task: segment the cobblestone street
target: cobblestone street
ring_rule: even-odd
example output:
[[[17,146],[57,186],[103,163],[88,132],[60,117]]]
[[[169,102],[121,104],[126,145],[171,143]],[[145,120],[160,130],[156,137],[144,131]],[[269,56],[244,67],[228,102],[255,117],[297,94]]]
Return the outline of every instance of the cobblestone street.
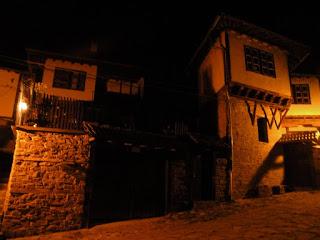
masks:
[[[27,240],[53,239],[57,240],[78,239],[103,240],[101,239],[116,240],[137,240],[150,239],[154,240],[183,239],[189,240],[194,239],[210,239],[214,240],[231,239],[297,239],[305,240],[310,239],[320,239],[320,192],[314,191],[302,191],[282,194],[267,198],[247,199],[240,200],[232,203],[220,203],[204,202],[196,204],[194,210],[183,212],[170,214],[163,217],[139,220],[135,220],[98,225],[91,228],[73,231],[16,239]]]

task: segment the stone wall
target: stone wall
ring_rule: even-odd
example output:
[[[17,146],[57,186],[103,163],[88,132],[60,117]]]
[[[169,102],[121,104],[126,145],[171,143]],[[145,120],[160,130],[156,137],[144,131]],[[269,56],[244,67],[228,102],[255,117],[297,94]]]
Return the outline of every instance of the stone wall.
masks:
[[[228,194],[228,186],[227,159],[223,158],[219,158],[215,159],[216,163],[215,172],[215,177],[214,175],[215,181],[214,180],[215,185],[215,198],[213,198],[217,201],[223,201],[227,200]]]
[[[186,160],[186,156],[178,156],[180,154],[177,154],[177,157],[170,160],[169,163],[169,184],[168,188],[169,192],[169,211],[179,211],[184,210],[191,207],[190,188],[190,178],[188,169],[188,165]]]
[[[313,165],[314,173],[313,171],[314,177],[314,185],[316,188],[320,188],[320,148],[315,148],[317,147],[313,148],[312,149],[313,161]]]
[[[256,117],[253,124],[252,124],[245,101],[235,97],[230,97],[231,107],[231,119],[233,146],[232,161],[232,194],[233,198],[240,198],[245,196],[252,191],[266,186],[271,189],[274,186],[282,185],[284,180],[284,159],[282,146],[277,143],[286,129],[277,129],[275,124],[272,125],[271,130],[268,126],[268,142],[259,142],[257,122],[257,118],[265,116],[259,103],[257,106]],[[264,105],[269,121],[271,121],[271,112],[268,106]],[[249,101],[251,112],[253,109],[253,102]],[[276,119],[279,123],[279,114]]]
[[[84,207],[85,199],[86,177],[89,165],[90,151],[89,136],[81,134],[63,133],[56,133],[40,131],[29,132],[22,130],[17,130],[16,144],[13,163],[4,208],[4,216],[2,226],[2,230],[7,237],[11,237],[33,235],[48,232],[61,231],[80,228],[82,225],[85,212]]]

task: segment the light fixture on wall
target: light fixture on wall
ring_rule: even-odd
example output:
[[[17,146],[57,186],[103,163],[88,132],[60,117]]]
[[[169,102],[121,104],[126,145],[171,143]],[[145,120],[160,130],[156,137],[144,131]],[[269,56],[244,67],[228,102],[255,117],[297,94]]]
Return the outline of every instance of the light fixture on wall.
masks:
[[[316,139],[319,139],[320,135],[320,132],[318,130],[315,135]]]
[[[20,101],[18,105],[19,110],[22,111],[26,111],[28,108],[28,106],[26,102]]]
[[[320,133],[318,130],[315,135],[315,139],[316,137],[317,141],[312,141],[312,143],[315,144],[311,147],[313,148],[320,148],[319,141]]]

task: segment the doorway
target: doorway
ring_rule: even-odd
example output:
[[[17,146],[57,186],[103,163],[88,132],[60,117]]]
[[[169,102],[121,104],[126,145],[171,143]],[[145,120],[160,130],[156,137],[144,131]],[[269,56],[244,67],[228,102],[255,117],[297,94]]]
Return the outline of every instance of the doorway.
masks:
[[[193,200],[198,200],[196,201],[205,200],[214,200],[215,184],[214,179],[215,167],[215,163],[214,159],[213,154],[212,152],[206,152],[200,155],[199,155],[194,159],[193,164]]]
[[[113,145],[99,143],[96,148],[91,201],[90,206],[90,221],[92,224],[104,222],[109,222],[137,218],[141,218],[159,216],[165,214],[165,159],[159,154],[153,151],[135,152],[130,152],[123,149],[117,148]]]

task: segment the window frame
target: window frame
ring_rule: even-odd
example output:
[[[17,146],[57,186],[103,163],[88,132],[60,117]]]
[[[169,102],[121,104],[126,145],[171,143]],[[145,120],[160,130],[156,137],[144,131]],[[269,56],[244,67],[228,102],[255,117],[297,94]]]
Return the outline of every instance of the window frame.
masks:
[[[53,88],[57,88],[69,90],[84,91],[85,91],[85,87],[87,78],[87,73],[84,71],[69,69],[57,67],[54,69],[54,73],[52,85]],[[58,81],[57,82],[58,77],[57,74],[66,74],[65,79]],[[72,83],[74,79],[77,79],[76,83]],[[73,84],[75,84],[75,88],[74,86]]]
[[[274,57],[273,53],[253,47],[248,45],[244,45],[244,53],[245,59],[246,71],[249,71],[257,73],[274,78],[276,78],[276,69],[275,64]]]
[[[137,82],[130,80],[123,79],[117,78],[108,78],[105,83],[106,93],[117,94],[131,96],[139,96],[141,91],[138,82]],[[115,91],[108,88],[109,81],[119,82],[119,91]],[[125,89],[127,90],[124,90]]]
[[[294,84],[291,84],[291,88],[293,100],[293,104],[311,104],[310,87],[308,83],[298,83]],[[299,91],[300,92],[297,92],[297,88]],[[305,87],[306,87],[306,89],[302,89]],[[300,94],[300,96],[297,95]],[[301,101],[298,100],[301,99]],[[308,101],[303,101],[306,100]],[[299,87],[300,89],[298,89]]]

